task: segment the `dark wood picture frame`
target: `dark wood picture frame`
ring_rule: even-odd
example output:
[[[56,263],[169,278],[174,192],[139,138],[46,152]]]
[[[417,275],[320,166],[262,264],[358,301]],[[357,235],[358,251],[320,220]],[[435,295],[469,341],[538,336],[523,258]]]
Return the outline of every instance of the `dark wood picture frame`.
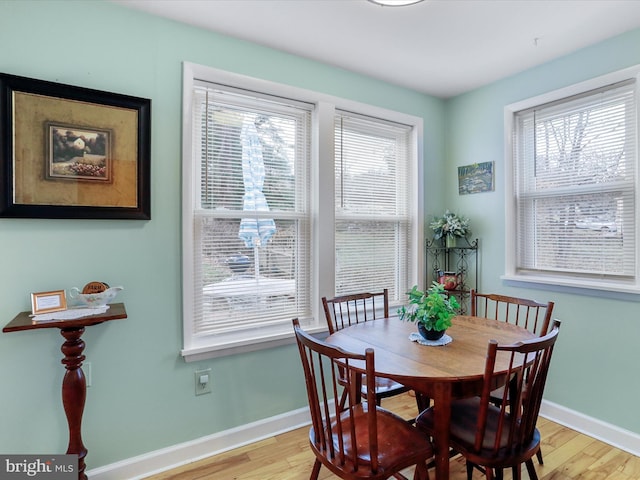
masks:
[[[147,220],[151,219],[150,196],[150,138],[151,100],[142,98],[0,73],[0,217],[26,218],[129,219]],[[103,144],[106,140],[109,145],[96,145],[96,135]]]

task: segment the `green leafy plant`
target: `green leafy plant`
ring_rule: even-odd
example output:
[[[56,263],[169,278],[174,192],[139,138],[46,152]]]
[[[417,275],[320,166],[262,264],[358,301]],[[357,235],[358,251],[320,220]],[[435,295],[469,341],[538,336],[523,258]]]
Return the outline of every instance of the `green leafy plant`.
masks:
[[[427,291],[422,291],[418,289],[416,285],[407,293],[410,305],[399,308],[397,312],[399,316],[400,320],[421,323],[428,330],[444,331],[451,326],[451,319],[456,315],[460,306],[455,296],[449,296],[445,293],[444,286],[434,281],[431,286]]]

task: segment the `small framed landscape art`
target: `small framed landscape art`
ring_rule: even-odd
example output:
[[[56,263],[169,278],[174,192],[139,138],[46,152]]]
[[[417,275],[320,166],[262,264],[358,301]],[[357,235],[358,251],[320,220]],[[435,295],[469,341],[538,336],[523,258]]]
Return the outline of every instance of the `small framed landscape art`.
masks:
[[[484,162],[458,167],[458,173],[459,195],[479,193],[483,192],[494,191],[494,162]]]
[[[92,182],[103,182],[110,183],[112,179],[112,164],[111,147],[112,131],[78,127],[53,123],[48,123],[46,134],[47,147],[46,164],[46,179],[53,179],[82,180]]]
[[[0,73],[0,217],[41,218],[150,219],[150,100],[146,99]]]

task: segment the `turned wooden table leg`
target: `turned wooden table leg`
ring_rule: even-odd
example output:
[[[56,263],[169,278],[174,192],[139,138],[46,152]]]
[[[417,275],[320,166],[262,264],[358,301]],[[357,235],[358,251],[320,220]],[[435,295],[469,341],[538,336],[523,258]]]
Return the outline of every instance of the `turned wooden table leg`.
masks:
[[[66,340],[62,345],[61,350],[65,357],[61,362],[65,365],[66,370],[62,386],[62,399],[69,430],[69,442],[66,454],[78,454],[78,480],[87,480],[85,459],[87,450],[82,441],[81,426],[86,397],[86,380],[81,367],[85,357],[82,353],[86,345],[81,337],[84,332],[84,327],[77,328],[61,328],[61,334]]]

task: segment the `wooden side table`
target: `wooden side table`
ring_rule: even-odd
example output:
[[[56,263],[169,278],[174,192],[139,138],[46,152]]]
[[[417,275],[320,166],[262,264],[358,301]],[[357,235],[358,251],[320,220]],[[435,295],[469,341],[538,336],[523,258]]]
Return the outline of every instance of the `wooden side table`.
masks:
[[[86,327],[112,320],[128,318],[123,303],[111,304],[107,312],[86,316],[71,320],[58,320],[36,323],[32,320],[30,311],[20,313],[1,330],[7,333],[12,332],[45,328],[59,328],[65,340],[61,348],[64,357],[61,362],[66,369],[62,385],[62,400],[67,420],[69,431],[69,442],[66,454],[78,454],[78,480],[87,480],[85,459],[87,452],[82,440],[81,429],[82,419],[86,397],[86,380],[81,366],[85,358],[83,354],[85,344],[81,337]]]

